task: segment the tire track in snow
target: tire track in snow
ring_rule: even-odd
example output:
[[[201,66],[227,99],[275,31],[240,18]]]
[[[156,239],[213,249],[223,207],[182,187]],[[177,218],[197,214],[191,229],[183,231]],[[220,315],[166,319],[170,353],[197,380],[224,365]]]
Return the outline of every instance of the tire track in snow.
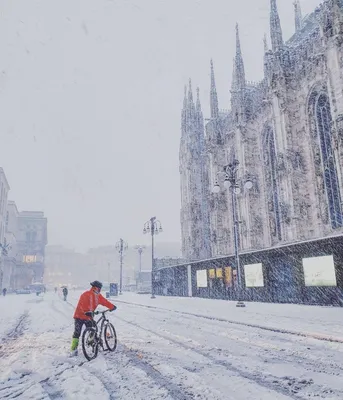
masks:
[[[32,372],[26,371],[28,372],[21,373],[20,376],[16,377],[15,380],[10,380],[6,382],[0,384],[0,399],[15,399],[20,398],[29,390],[34,386],[39,385],[41,393],[39,393],[39,398],[43,400],[48,399],[55,400],[64,398],[60,392],[51,385],[50,385],[49,389],[44,385],[40,382],[38,382],[33,379]],[[32,396],[29,397],[32,398]]]
[[[46,378],[39,381],[38,382],[49,396],[50,399],[55,400],[60,399],[64,399],[65,395],[64,391],[56,387],[58,386],[52,382],[58,380],[60,376],[64,374],[67,371],[72,370],[77,367],[82,367],[87,361],[73,363],[71,359],[66,359],[64,362],[57,365],[56,367],[57,369],[59,365],[65,367]]]
[[[137,367],[143,371],[159,386],[166,390],[171,397],[176,400],[191,400],[195,398],[195,396],[189,392],[186,388],[180,385],[175,383],[169,378],[164,375],[149,363],[139,358],[139,352],[131,349],[124,345],[120,343],[119,348],[121,348],[123,352],[130,360],[135,367]]]
[[[200,314],[183,311],[169,309],[161,307],[146,305],[118,300],[117,299],[116,303],[121,303],[133,306],[164,311],[172,312],[178,314],[202,318],[209,320],[230,323],[228,324],[243,326],[273,332],[283,334],[287,334],[295,336],[310,338],[315,339],[322,341],[337,343],[343,343],[343,338],[327,335],[315,333],[307,332],[296,331],[280,328],[275,328],[261,325],[238,321],[231,320],[224,318],[208,316]]]
[[[11,379],[4,383],[0,382],[0,399],[16,399],[21,397],[28,390],[37,383],[34,382],[29,378],[30,374],[29,372],[25,372],[16,377],[15,380],[11,380]],[[50,399],[50,397],[47,393],[42,399]]]
[[[25,311],[18,319],[15,324],[14,328],[7,332],[6,336],[2,338],[0,346],[0,357],[4,357],[9,353],[9,349],[8,347],[11,343],[12,342],[16,340],[21,336],[23,335],[24,331],[28,324],[28,311]]]
[[[115,317],[123,322],[163,339],[178,346],[183,348],[188,351],[192,351],[201,356],[207,359],[214,365],[220,366],[240,376],[241,377],[253,382],[260,386],[264,388],[278,393],[287,396],[292,399],[297,400],[304,398],[291,392],[291,388],[285,387],[279,384],[281,382],[268,382],[262,374],[261,372],[260,376],[255,375],[257,374],[250,373],[234,366],[231,362],[225,360],[221,360],[217,358],[212,355],[207,351],[195,348],[175,339],[163,334],[157,333],[138,324],[130,321],[128,321],[119,316]]]
[[[71,367],[67,367],[58,373],[54,375],[43,380],[39,381],[39,383],[51,400],[59,400],[59,399],[63,400],[65,397],[64,391],[56,387],[52,382],[54,380],[64,373],[66,371],[74,368],[76,366],[69,366]]]
[[[39,382],[42,387],[48,396],[50,400],[61,400],[65,399],[63,390],[58,389],[49,382],[50,381],[43,381]]]
[[[61,315],[66,319],[69,321],[69,322],[64,325],[64,329],[65,329],[74,325],[74,321],[73,318],[71,318],[70,314],[68,314],[65,312],[57,308],[56,303],[55,305],[55,300],[52,300],[51,303],[51,309]]]

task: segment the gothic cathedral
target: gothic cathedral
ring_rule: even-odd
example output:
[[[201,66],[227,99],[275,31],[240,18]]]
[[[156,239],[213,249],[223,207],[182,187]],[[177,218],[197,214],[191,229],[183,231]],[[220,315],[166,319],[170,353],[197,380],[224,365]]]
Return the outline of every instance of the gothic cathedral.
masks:
[[[271,0],[270,21],[271,50],[265,37],[264,79],[257,83],[250,83],[246,79],[238,26],[236,26],[236,55],[234,61],[230,112],[219,111],[213,64],[211,60],[210,120],[204,125],[199,95],[194,105],[191,83],[185,96],[182,112],[182,133],[180,145],[181,221],[183,256],[188,261],[233,254],[233,219],[231,211],[232,204],[227,190],[222,187],[219,193],[213,193],[211,189],[214,185],[222,185],[223,167],[235,159],[239,161],[238,173],[241,181],[248,179],[253,183],[251,190],[242,190],[235,197],[238,214],[240,238],[239,249],[245,251],[270,248],[274,246],[341,234],[343,230],[343,3],[339,0],[327,0],[310,15],[302,18],[299,0],[295,0],[295,34],[284,43],[276,1]]]

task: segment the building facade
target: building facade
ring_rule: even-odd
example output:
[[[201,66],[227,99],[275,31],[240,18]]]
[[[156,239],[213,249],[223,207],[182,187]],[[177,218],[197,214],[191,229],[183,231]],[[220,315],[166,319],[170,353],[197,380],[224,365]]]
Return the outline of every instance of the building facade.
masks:
[[[181,196],[182,201],[181,218],[183,249],[183,257],[187,259],[205,259],[209,254],[213,257],[234,254],[233,225],[229,192],[222,189],[220,193],[212,193],[211,189],[217,182],[222,185],[223,179],[222,175],[223,167],[236,158],[239,162],[239,176],[243,181],[248,178],[254,183],[252,189],[235,196],[238,213],[240,237],[239,247],[241,251],[264,249],[291,243],[341,234],[343,229],[343,3],[339,0],[327,0],[311,14],[302,18],[299,0],[295,2],[295,33],[288,41],[284,42],[276,0],[271,0],[270,21],[271,49],[265,37],[264,76],[261,82],[251,83],[246,79],[238,26],[236,28],[236,54],[234,62],[230,110],[224,113],[219,110],[213,63],[211,61],[211,90],[210,99],[211,117],[206,125],[204,134],[200,102],[194,107],[190,88],[182,110],[182,133],[180,151]],[[210,229],[208,234],[205,229],[207,223]]]
[[[36,211],[21,211],[18,216],[18,228],[16,237],[18,268],[27,269],[32,271],[32,278],[34,282],[42,282],[44,274],[45,248],[47,244],[47,219],[44,215],[44,212]]]
[[[0,167],[0,243],[5,249],[6,243],[6,239],[5,235],[6,229],[7,211],[8,193],[10,189],[4,170]],[[7,288],[9,283],[9,279],[11,268],[10,264],[6,260],[6,251],[7,250],[3,251],[1,246],[0,255],[0,289]]]
[[[3,287],[6,287],[8,289],[16,287],[18,277],[16,267],[17,248],[16,239],[18,228],[18,219],[19,213],[15,202],[10,200],[7,204],[6,220],[5,229],[5,242],[8,246],[6,255],[3,259],[4,270],[3,283]]]
[[[6,227],[7,207],[8,199],[8,195],[10,188],[5,174],[3,169],[1,167],[0,170],[0,243],[4,245]]]

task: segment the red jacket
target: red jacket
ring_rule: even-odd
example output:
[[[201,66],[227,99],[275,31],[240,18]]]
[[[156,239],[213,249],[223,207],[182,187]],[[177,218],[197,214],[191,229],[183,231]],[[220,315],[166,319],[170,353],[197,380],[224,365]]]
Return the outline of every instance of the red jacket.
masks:
[[[95,291],[92,287],[91,289],[85,292],[81,295],[74,314],[74,318],[78,319],[87,320],[91,320],[91,317],[86,316],[84,312],[90,311],[94,312],[99,304],[113,310],[114,305],[105,298],[100,294],[95,293]]]

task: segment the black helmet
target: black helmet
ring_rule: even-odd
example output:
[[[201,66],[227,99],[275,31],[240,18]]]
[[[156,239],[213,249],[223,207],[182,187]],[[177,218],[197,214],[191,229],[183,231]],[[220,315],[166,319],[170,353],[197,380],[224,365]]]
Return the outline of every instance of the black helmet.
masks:
[[[96,281],[91,282],[90,285],[93,287],[97,287],[95,288],[101,289],[103,285],[102,284],[102,283],[96,280]]]

